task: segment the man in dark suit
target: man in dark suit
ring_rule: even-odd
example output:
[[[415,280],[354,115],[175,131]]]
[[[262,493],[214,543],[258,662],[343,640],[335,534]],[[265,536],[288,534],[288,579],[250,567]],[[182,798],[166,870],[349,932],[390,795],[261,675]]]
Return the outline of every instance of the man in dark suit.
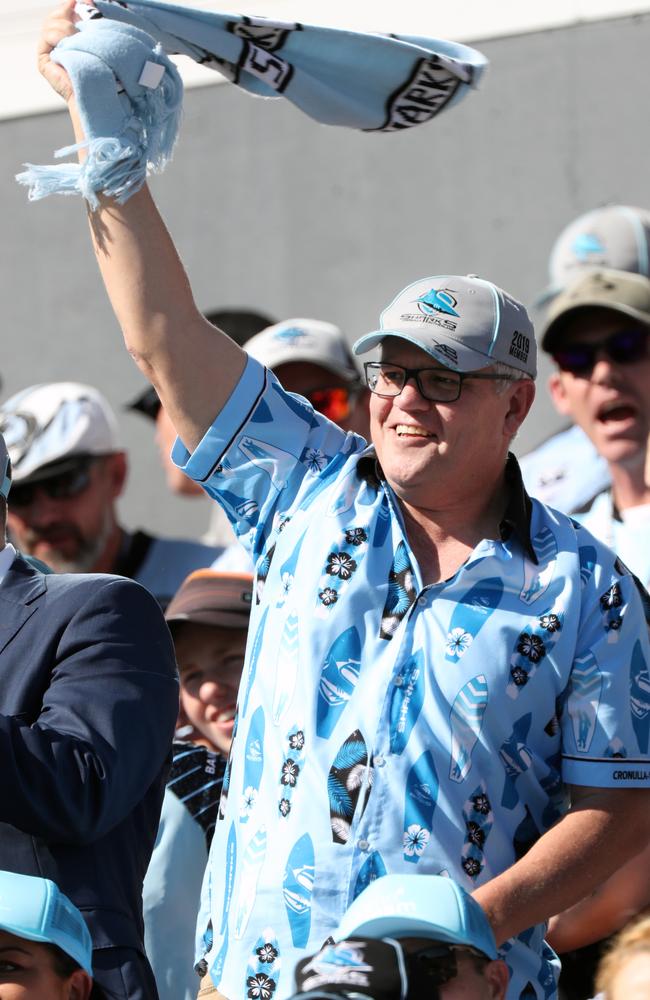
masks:
[[[11,468],[4,440],[0,437],[0,788],[0,869],[47,877],[56,882],[82,912],[92,935],[95,979],[108,999],[155,1000],[158,991],[144,954],[141,893],[142,883],[156,835],[174,726],[178,709],[178,689],[173,646],[158,604],[146,590],[134,582],[115,576],[78,574],[44,575],[4,542]]]

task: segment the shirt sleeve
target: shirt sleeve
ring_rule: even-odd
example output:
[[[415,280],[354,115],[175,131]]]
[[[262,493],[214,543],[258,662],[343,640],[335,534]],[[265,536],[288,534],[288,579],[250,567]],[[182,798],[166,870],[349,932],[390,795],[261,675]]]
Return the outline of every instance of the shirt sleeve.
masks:
[[[302,397],[284,390],[274,375],[250,357],[241,379],[223,409],[191,455],[178,439],[171,454],[175,464],[191,478],[200,483],[209,495],[219,502],[227,514],[239,539],[258,558],[271,531],[298,506],[335,479],[351,455],[365,448],[364,440],[354,434],[345,432],[321,415]]]
[[[585,588],[586,601],[578,639],[577,651],[566,693],[562,717],[563,777],[566,783],[586,786],[616,788],[650,787],[650,676],[648,670],[650,651],[644,603],[639,582],[612,558],[610,569],[597,572]]]

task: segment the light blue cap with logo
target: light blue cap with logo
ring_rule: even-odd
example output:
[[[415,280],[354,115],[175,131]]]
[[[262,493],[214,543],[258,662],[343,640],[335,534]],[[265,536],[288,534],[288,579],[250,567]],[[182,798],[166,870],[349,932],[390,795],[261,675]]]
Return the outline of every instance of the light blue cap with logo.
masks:
[[[405,288],[381,314],[379,329],[360,338],[352,347],[356,355],[363,354],[373,349],[389,336],[404,339],[424,350],[446,367],[461,372],[476,371],[499,362],[519,370],[534,378],[536,374],[536,345],[533,325],[524,306],[493,283],[475,276],[439,275],[418,280]]]
[[[334,937],[339,941],[356,936],[400,939],[407,937],[424,938],[475,949],[493,960],[498,958],[494,936],[486,915],[478,903],[452,879],[437,875],[410,875],[388,874],[372,882],[353,902],[344,915]]]
[[[92,977],[92,943],[89,931],[80,912],[52,880],[0,870],[0,928],[18,937],[37,942],[56,945],[76,962]]]

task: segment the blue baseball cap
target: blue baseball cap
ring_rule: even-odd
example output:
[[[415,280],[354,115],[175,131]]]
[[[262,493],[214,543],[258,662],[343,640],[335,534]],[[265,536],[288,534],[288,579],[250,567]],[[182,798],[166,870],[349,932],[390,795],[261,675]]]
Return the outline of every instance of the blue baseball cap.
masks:
[[[89,931],[79,910],[59,889],[55,883],[48,879],[0,870],[0,928],[18,937],[37,942],[56,945],[76,962],[92,977],[92,943]]]
[[[498,958],[494,935],[484,911],[474,899],[453,880],[444,876],[388,874],[372,882],[353,902],[344,915],[334,937],[339,941],[358,935],[366,937],[393,938],[415,937],[430,939],[476,950],[493,960]]]

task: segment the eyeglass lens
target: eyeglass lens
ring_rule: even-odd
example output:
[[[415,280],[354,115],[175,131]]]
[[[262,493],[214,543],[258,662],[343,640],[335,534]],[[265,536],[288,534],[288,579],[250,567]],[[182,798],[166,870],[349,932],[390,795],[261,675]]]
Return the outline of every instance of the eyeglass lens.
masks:
[[[596,343],[583,343],[569,344],[556,350],[553,355],[555,361],[561,370],[577,374],[589,374],[593,369],[598,355],[601,351],[610,361],[621,364],[632,363],[643,359],[647,355],[648,331],[641,328],[630,328],[619,331]]]
[[[462,379],[460,374],[451,370],[435,369],[406,369],[401,366],[378,362],[365,363],[367,385],[371,391],[381,396],[392,397],[399,395],[410,377],[414,377],[421,395],[430,401],[447,402],[455,401],[459,396]]]
[[[38,490],[42,490],[50,499],[68,499],[78,496],[88,487],[90,480],[90,463],[61,474],[50,477],[34,483],[22,484],[14,484],[10,492],[10,507],[26,507],[32,504]]]

